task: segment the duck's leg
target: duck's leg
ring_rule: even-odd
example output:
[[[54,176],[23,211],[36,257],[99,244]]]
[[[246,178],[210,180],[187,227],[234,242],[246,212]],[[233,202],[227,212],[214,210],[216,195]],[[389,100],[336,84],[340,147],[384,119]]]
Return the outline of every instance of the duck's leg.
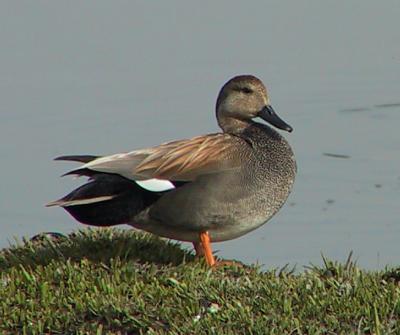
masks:
[[[193,244],[194,249],[196,253],[196,258],[199,258],[204,256],[204,250],[202,246],[201,242],[192,242]]]
[[[239,262],[235,261],[231,261],[227,260],[223,261],[216,261],[213,255],[212,254],[211,241],[208,232],[202,232],[204,233],[200,233],[199,238],[200,238],[200,242],[193,242],[193,245],[196,252],[196,258],[205,257],[206,259],[207,264],[211,266],[215,269],[218,267],[225,266],[234,266],[243,267],[243,264]]]
[[[208,232],[207,231],[205,232],[201,232],[199,235],[200,243],[194,245],[197,255],[199,249],[200,254],[204,254],[207,264],[211,266],[214,266],[216,262],[214,257],[212,253],[211,242],[210,237]]]

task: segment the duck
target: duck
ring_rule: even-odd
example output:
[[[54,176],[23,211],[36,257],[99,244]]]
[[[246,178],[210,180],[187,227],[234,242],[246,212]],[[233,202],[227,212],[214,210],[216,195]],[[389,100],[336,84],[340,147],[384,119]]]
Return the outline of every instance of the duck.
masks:
[[[77,161],[81,166],[63,175],[87,176],[89,181],[58,200],[50,202],[47,206],[58,206],[63,208],[78,221],[84,224],[103,227],[125,224],[166,238],[193,243],[196,255],[203,258],[210,267],[218,263],[213,253],[211,244],[238,238],[260,227],[275,215],[286,201],[292,189],[297,169],[294,153],[288,142],[277,130],[292,132],[292,127],[280,118],[271,105],[267,89],[261,80],[252,75],[238,75],[227,81],[220,90],[216,102],[216,119],[222,132],[214,133],[164,143],[157,146],[104,156],[88,155],[70,155],[58,157],[54,160]]]

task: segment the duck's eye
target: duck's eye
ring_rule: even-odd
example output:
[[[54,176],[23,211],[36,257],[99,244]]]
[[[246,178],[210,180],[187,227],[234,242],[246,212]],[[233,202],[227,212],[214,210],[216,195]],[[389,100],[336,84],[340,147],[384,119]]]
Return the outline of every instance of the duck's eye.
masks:
[[[245,88],[242,88],[242,92],[246,93],[244,94],[249,94],[253,93],[253,90],[247,87],[243,87]]]

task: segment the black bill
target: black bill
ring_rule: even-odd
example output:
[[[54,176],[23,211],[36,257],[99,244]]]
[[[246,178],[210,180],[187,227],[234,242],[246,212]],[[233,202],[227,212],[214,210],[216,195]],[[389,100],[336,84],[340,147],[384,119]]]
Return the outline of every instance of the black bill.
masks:
[[[264,120],[277,128],[290,132],[292,132],[293,128],[285,122],[275,113],[274,109],[270,105],[266,105],[258,114],[258,116]]]

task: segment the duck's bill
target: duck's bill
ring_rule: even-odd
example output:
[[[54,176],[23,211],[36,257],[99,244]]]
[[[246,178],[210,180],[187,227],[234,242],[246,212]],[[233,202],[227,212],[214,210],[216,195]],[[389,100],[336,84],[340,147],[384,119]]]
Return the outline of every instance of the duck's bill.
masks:
[[[272,107],[273,106],[267,105],[258,113],[258,116],[264,120],[277,128],[290,132],[292,132],[293,128],[285,122],[277,115]]]

